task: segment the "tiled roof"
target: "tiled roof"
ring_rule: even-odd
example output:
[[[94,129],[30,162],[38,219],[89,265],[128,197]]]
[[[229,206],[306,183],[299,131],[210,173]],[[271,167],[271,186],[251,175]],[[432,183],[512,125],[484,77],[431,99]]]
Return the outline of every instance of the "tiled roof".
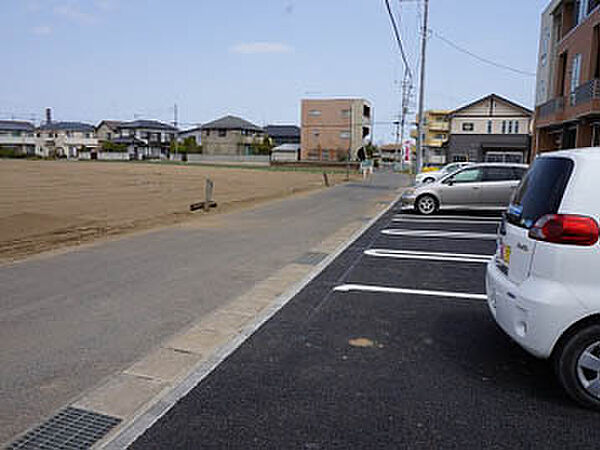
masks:
[[[86,123],[78,122],[51,122],[40,125],[39,130],[54,130],[59,131],[63,130],[68,131],[76,131],[91,132],[95,131],[94,126]]]
[[[171,125],[159,121],[151,120],[137,120],[135,121],[127,122],[123,122],[118,126],[122,129],[136,129],[140,128],[149,129],[163,130],[172,131],[177,131],[177,129]]]
[[[261,128],[255,125],[250,122],[243,119],[235,116],[228,115],[226,116],[211,122],[202,125],[201,129],[219,129],[240,130],[263,131]]]
[[[289,137],[291,136],[296,137],[300,137],[300,127],[293,125],[267,125],[264,129],[267,134],[271,137],[275,138],[282,137]]]
[[[32,123],[24,121],[0,120],[0,130],[7,131],[33,131],[35,127]]]

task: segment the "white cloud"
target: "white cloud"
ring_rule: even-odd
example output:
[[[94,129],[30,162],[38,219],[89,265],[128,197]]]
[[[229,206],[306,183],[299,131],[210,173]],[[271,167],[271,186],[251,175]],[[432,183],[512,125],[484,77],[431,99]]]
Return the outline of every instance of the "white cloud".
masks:
[[[115,10],[117,6],[115,1],[113,0],[94,0],[94,5],[99,9],[105,11],[111,11]]]
[[[41,26],[36,26],[31,29],[32,33],[36,35],[46,35],[51,34],[52,30],[53,29],[49,26],[45,25],[39,25]]]
[[[269,42],[254,42],[252,43],[242,43],[235,45],[230,48],[230,51],[234,53],[247,54],[276,53],[290,53],[293,49],[289,46],[283,43]]]
[[[85,25],[93,23],[97,20],[92,14],[82,11],[77,7],[70,4],[63,4],[55,7],[54,10],[55,14],[63,17],[80,24]]]

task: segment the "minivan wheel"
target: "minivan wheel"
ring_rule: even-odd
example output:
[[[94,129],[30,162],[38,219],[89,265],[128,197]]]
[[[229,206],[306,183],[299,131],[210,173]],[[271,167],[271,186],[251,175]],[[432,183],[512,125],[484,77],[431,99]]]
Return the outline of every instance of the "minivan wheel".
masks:
[[[581,330],[571,337],[558,352],[555,361],[557,374],[561,384],[568,394],[576,401],[586,407],[600,410],[600,325],[592,325]]]
[[[416,206],[417,212],[424,215],[428,215],[432,214],[436,212],[438,208],[438,203],[436,198],[428,194],[426,194],[419,197],[416,202]]]

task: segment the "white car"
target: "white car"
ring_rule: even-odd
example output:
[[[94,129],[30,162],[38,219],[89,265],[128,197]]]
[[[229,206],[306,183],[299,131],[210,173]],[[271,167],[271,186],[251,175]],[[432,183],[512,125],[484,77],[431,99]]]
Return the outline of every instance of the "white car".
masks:
[[[498,233],[497,253],[487,268],[486,284],[489,308],[497,323],[510,337],[533,355],[553,361],[560,382],[568,394],[579,403],[600,410],[600,253],[599,234],[600,202],[596,196],[600,191],[600,147],[545,153],[536,159],[515,193]]]
[[[415,180],[415,185],[419,185],[436,181],[447,175],[452,173],[468,165],[473,164],[468,162],[457,162],[455,163],[451,163],[444,166],[438,171],[422,172],[416,175]]]

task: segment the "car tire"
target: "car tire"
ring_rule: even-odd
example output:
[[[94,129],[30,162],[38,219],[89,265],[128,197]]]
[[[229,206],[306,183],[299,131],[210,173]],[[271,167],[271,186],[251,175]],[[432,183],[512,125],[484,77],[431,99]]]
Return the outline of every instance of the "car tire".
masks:
[[[437,199],[433,195],[425,194],[419,197],[418,197],[415,203],[415,208],[418,213],[424,215],[430,215],[435,213],[439,207]]]
[[[555,368],[560,383],[570,397],[583,406],[600,411],[600,324],[596,324],[587,327],[579,331],[568,339],[555,354]]]

